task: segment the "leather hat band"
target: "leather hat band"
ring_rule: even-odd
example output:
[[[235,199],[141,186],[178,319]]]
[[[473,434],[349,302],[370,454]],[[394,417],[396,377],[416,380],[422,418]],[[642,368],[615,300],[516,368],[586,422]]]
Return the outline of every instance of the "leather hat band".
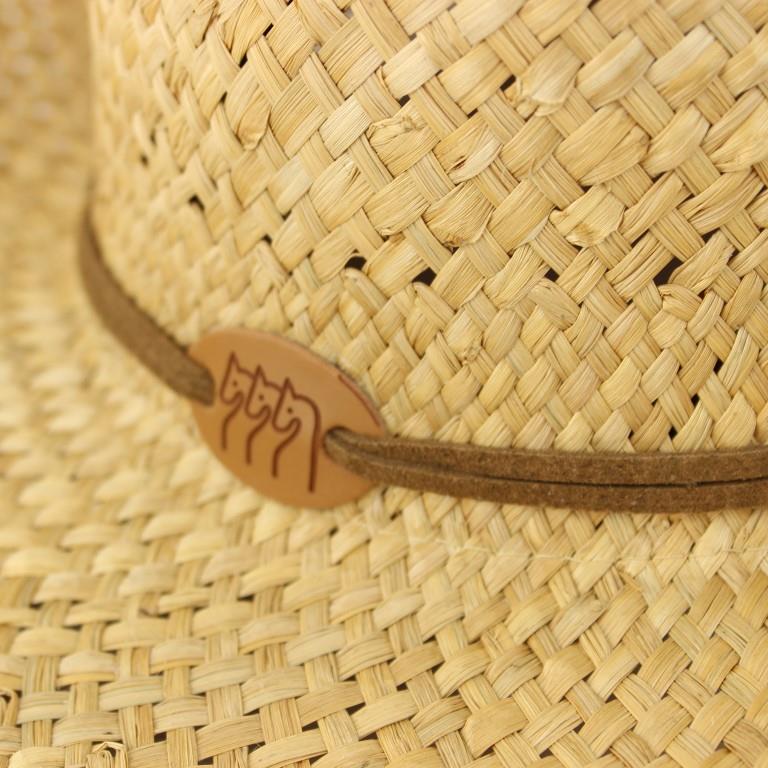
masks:
[[[493,448],[436,441],[361,434],[345,429],[332,429],[325,434],[323,448],[331,460],[371,482],[458,497],[504,503],[542,505],[600,511],[675,512],[701,512],[727,508],[752,507],[768,503],[768,446],[754,446],[736,450],[677,453],[580,453]],[[84,226],[80,261],[84,284],[94,308],[110,331],[150,370],[177,393],[206,405],[214,399],[214,384],[211,372],[173,339],[124,292],[100,257],[92,229]]]

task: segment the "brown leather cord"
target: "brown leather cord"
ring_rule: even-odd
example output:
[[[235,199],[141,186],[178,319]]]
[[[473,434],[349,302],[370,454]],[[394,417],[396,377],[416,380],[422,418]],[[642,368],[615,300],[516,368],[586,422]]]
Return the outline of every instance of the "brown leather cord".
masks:
[[[375,482],[453,496],[506,503],[547,505],[603,511],[688,512],[754,506],[768,502],[768,447],[756,446],[737,450],[681,453],[606,454],[504,449],[393,437],[372,437],[334,429],[325,436],[325,448],[331,458],[356,473]],[[212,403],[214,382],[208,370],[198,363],[124,292],[100,257],[90,226],[85,227],[81,252],[81,268],[87,293],[106,326],[140,361],[178,394],[205,403]]]
[[[685,469],[690,468],[693,475],[701,476],[707,468],[717,472],[719,452],[693,454],[656,454],[657,462],[645,462],[645,454],[606,454],[531,452],[395,438],[375,438],[334,429],[326,436],[325,448],[334,460],[375,482],[459,497],[506,503],[552,506],[596,511],[675,512],[699,512],[754,506],[768,501],[768,477],[735,478],[693,482],[684,480]],[[651,481],[647,481],[651,467],[660,465],[662,461],[670,463],[668,471],[664,469]],[[725,454],[724,469],[731,469],[738,460],[739,450]],[[765,448],[747,449],[755,460],[760,455],[767,461]]]
[[[353,455],[412,465],[460,468],[465,473],[485,477],[502,477],[510,480],[552,483],[573,483],[581,485],[621,485],[632,486],[655,485],[679,485],[688,487],[704,483],[768,478],[768,448],[757,446],[737,450],[682,453],[571,453],[560,451],[533,451],[510,448],[499,449],[474,445],[448,443],[435,440],[412,440],[388,436],[384,438],[355,434],[345,431],[334,436],[334,451],[343,463],[349,463]]]
[[[84,286],[94,308],[106,326],[143,364],[172,389],[183,396],[209,404],[213,401],[214,383],[208,370],[188,356],[183,348],[173,339],[124,292],[102,260],[90,225],[86,224],[82,234],[80,252],[80,265]]]

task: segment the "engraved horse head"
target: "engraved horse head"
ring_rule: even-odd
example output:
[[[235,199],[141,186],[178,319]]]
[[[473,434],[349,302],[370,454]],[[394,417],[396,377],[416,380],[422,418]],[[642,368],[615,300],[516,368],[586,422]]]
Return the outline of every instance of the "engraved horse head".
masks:
[[[247,396],[253,385],[253,375],[241,365],[237,356],[233,351],[229,356],[219,390],[219,398],[225,404],[234,406],[223,420],[221,427],[221,448],[226,451],[228,446],[228,432],[231,421],[244,405]]]
[[[246,441],[246,462],[250,464],[253,457],[253,442],[256,437],[272,419],[280,399],[282,390],[281,386],[267,379],[262,367],[258,366],[254,372],[252,382],[245,404],[245,413],[253,422]]]
[[[219,396],[222,401],[227,404],[234,404],[240,400],[244,401],[245,397],[251,388],[253,376],[251,372],[241,366],[239,360],[234,352],[229,355],[226,369],[220,387]]]

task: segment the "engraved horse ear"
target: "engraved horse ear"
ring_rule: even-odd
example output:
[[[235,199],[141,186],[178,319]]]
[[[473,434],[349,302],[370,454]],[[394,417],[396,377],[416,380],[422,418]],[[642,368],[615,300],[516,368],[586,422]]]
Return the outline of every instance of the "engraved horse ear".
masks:
[[[254,371],[253,377],[256,384],[267,385],[267,380],[261,365],[258,365]]]

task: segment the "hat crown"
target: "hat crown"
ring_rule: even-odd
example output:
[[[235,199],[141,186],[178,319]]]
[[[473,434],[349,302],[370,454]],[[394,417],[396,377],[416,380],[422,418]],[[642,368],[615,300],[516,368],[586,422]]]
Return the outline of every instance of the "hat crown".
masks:
[[[178,341],[190,345],[215,328],[241,326],[283,334],[337,364],[366,389],[395,433],[493,445],[570,450],[643,451],[737,447],[761,440],[768,387],[760,362],[768,344],[763,269],[768,106],[760,88],[765,35],[757,14],[745,14],[740,31],[712,22],[709,5],[696,12],[603,0],[591,6],[569,2],[352,3],[344,12],[327,0],[272,4],[194,0],[190,2],[93,4],[97,159],[93,212],[105,259],[126,291]]]

